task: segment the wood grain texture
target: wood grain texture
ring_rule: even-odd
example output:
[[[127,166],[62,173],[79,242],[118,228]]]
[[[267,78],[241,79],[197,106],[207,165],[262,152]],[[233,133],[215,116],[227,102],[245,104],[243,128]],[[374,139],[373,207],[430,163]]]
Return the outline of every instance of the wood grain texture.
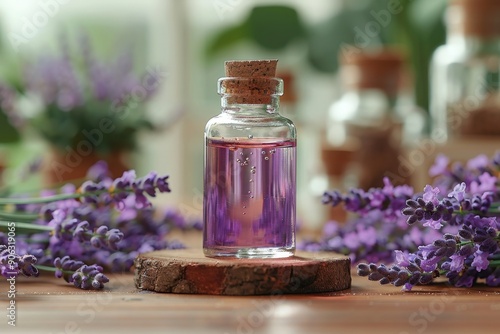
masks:
[[[0,306],[4,309],[0,321],[0,333],[87,334],[142,334],[171,333],[194,334],[250,334],[303,333],[326,334],[336,333],[361,334],[420,334],[424,333],[455,334],[468,333],[497,334],[500,309],[500,287],[494,288],[480,283],[471,288],[458,288],[451,286],[442,278],[435,284],[414,287],[411,292],[403,292],[400,288],[369,281],[364,277],[357,276],[353,266],[351,288],[329,293],[246,296],[232,296],[189,294],[157,293],[135,288],[134,274],[109,274],[110,282],[100,291],[77,289],[63,280],[54,278],[53,273],[42,272],[39,278],[20,277],[16,282],[16,296],[17,318],[16,329],[8,325],[6,314],[10,300],[7,294],[9,287],[5,280],[0,280]],[[193,238],[188,238],[184,235],[177,235],[191,247],[199,247],[202,237],[198,234]]]
[[[18,319],[15,329],[8,325],[5,313],[0,320],[0,333],[86,334],[103,333],[109,334],[166,333],[199,334],[248,334],[303,333],[326,334],[336,333],[363,334],[403,334],[436,333],[443,334],[476,333],[497,334],[500,308],[500,288],[492,288],[481,284],[469,289],[452,287],[445,283],[438,283],[427,286],[417,286],[410,292],[402,292],[400,287],[384,286],[353,274],[351,288],[336,292],[317,294],[293,294],[277,296],[233,296],[157,293],[135,288],[133,274],[119,274],[109,275],[110,280],[102,291],[86,291],[77,289],[50,273],[44,273],[38,278],[20,278],[16,285],[16,300]],[[9,301],[6,292],[8,287],[5,281],[0,280],[0,306],[6,311]]]
[[[135,262],[135,286],[140,289],[166,293],[202,294],[221,295],[266,295],[315,293],[339,291],[349,288],[351,283],[350,268],[350,261],[347,257],[331,253],[319,253],[297,252],[295,257],[280,259],[249,259],[227,258],[206,258],[201,249],[183,249],[158,251],[140,255]]]

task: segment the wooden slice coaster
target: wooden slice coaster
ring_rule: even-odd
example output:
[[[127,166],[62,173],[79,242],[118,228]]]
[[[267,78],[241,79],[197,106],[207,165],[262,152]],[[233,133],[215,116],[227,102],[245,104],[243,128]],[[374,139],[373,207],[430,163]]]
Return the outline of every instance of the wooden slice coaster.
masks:
[[[206,294],[219,295],[251,295],[316,293],[337,291],[349,288],[351,284],[350,267],[350,258],[341,255],[325,252],[307,252],[297,251],[295,257],[275,259],[206,258],[201,249],[180,249],[178,250],[165,250],[152,252],[139,255],[135,261],[135,284],[137,288],[147,290],[164,293]]]

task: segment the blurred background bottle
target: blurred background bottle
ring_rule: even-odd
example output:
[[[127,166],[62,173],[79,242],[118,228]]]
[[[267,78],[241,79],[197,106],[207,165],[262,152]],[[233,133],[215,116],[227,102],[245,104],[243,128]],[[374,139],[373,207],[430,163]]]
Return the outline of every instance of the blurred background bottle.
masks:
[[[405,58],[399,51],[387,49],[382,49],[342,55],[340,71],[344,92],[340,99],[334,102],[329,110],[326,137],[329,146],[338,150],[353,150],[352,161],[344,172],[344,176],[350,179],[350,185],[365,189],[382,186],[384,176],[397,176],[398,183],[409,183],[412,176],[405,174],[401,176],[400,164],[405,158],[405,149],[408,143],[413,142],[421,135],[425,125],[425,118],[421,110],[414,106],[411,99],[405,95],[403,80],[405,73]],[[356,173],[355,182],[351,173]]]
[[[485,139],[489,136],[494,136],[497,141],[500,134],[500,98],[499,91],[500,69],[500,1],[492,0],[455,0],[450,2],[446,16],[447,34],[446,44],[440,47],[435,51],[431,65],[431,110],[433,129],[433,135],[436,140],[452,142],[463,139]]]
[[[341,54],[340,59],[341,66],[339,71],[343,93],[330,107],[321,143],[316,145],[321,164],[319,171],[310,178],[308,190],[311,195],[319,204],[319,199],[325,190],[335,189],[346,193],[350,188],[359,187],[366,189],[383,186],[383,178],[387,176],[395,183],[409,183],[412,178],[406,165],[403,173],[400,165],[410,163],[407,158],[408,150],[417,144],[423,133],[426,121],[425,113],[413,103],[413,96],[409,93],[405,57],[401,52],[391,49],[379,49],[367,51],[360,51],[350,54]],[[329,220],[344,221],[347,216],[343,208],[324,207],[320,209],[322,222]]]

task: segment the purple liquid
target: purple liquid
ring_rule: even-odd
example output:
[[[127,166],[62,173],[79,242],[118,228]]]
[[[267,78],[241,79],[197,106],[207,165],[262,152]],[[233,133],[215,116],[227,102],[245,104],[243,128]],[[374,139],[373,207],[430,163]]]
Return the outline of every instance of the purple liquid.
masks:
[[[263,139],[233,139],[230,141],[208,140],[206,148],[204,186],[204,249],[207,256],[239,255],[244,256],[292,256],[295,245],[296,169],[296,152],[295,141],[274,141]]]

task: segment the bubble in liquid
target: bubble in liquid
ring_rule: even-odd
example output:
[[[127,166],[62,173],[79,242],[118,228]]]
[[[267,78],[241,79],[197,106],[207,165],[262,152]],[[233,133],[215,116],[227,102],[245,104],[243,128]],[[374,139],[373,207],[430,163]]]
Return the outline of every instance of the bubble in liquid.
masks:
[[[264,151],[265,150],[261,151],[261,154],[265,155],[267,153]]]
[[[271,152],[269,153],[274,154],[276,151],[276,149],[273,149],[269,151]]]
[[[249,182],[253,182],[253,179],[250,179]]]
[[[251,139],[253,138],[253,135],[248,135],[248,138]]]
[[[238,162],[238,163],[242,161],[239,159],[237,159],[236,162]]]
[[[253,155],[253,152],[250,152],[250,155]]]
[[[266,157],[263,159],[268,160],[269,160],[269,157]]]
[[[251,169],[251,173],[254,174],[255,174],[256,170],[255,172],[255,169]]]
[[[242,152],[240,152],[241,157],[244,153]]]
[[[243,206],[244,209],[246,209],[246,206]]]
[[[247,157],[246,156],[245,161],[248,161],[250,159]]]
[[[246,215],[246,212],[243,212],[243,215]]]
[[[251,194],[251,191],[248,191],[248,194]]]

